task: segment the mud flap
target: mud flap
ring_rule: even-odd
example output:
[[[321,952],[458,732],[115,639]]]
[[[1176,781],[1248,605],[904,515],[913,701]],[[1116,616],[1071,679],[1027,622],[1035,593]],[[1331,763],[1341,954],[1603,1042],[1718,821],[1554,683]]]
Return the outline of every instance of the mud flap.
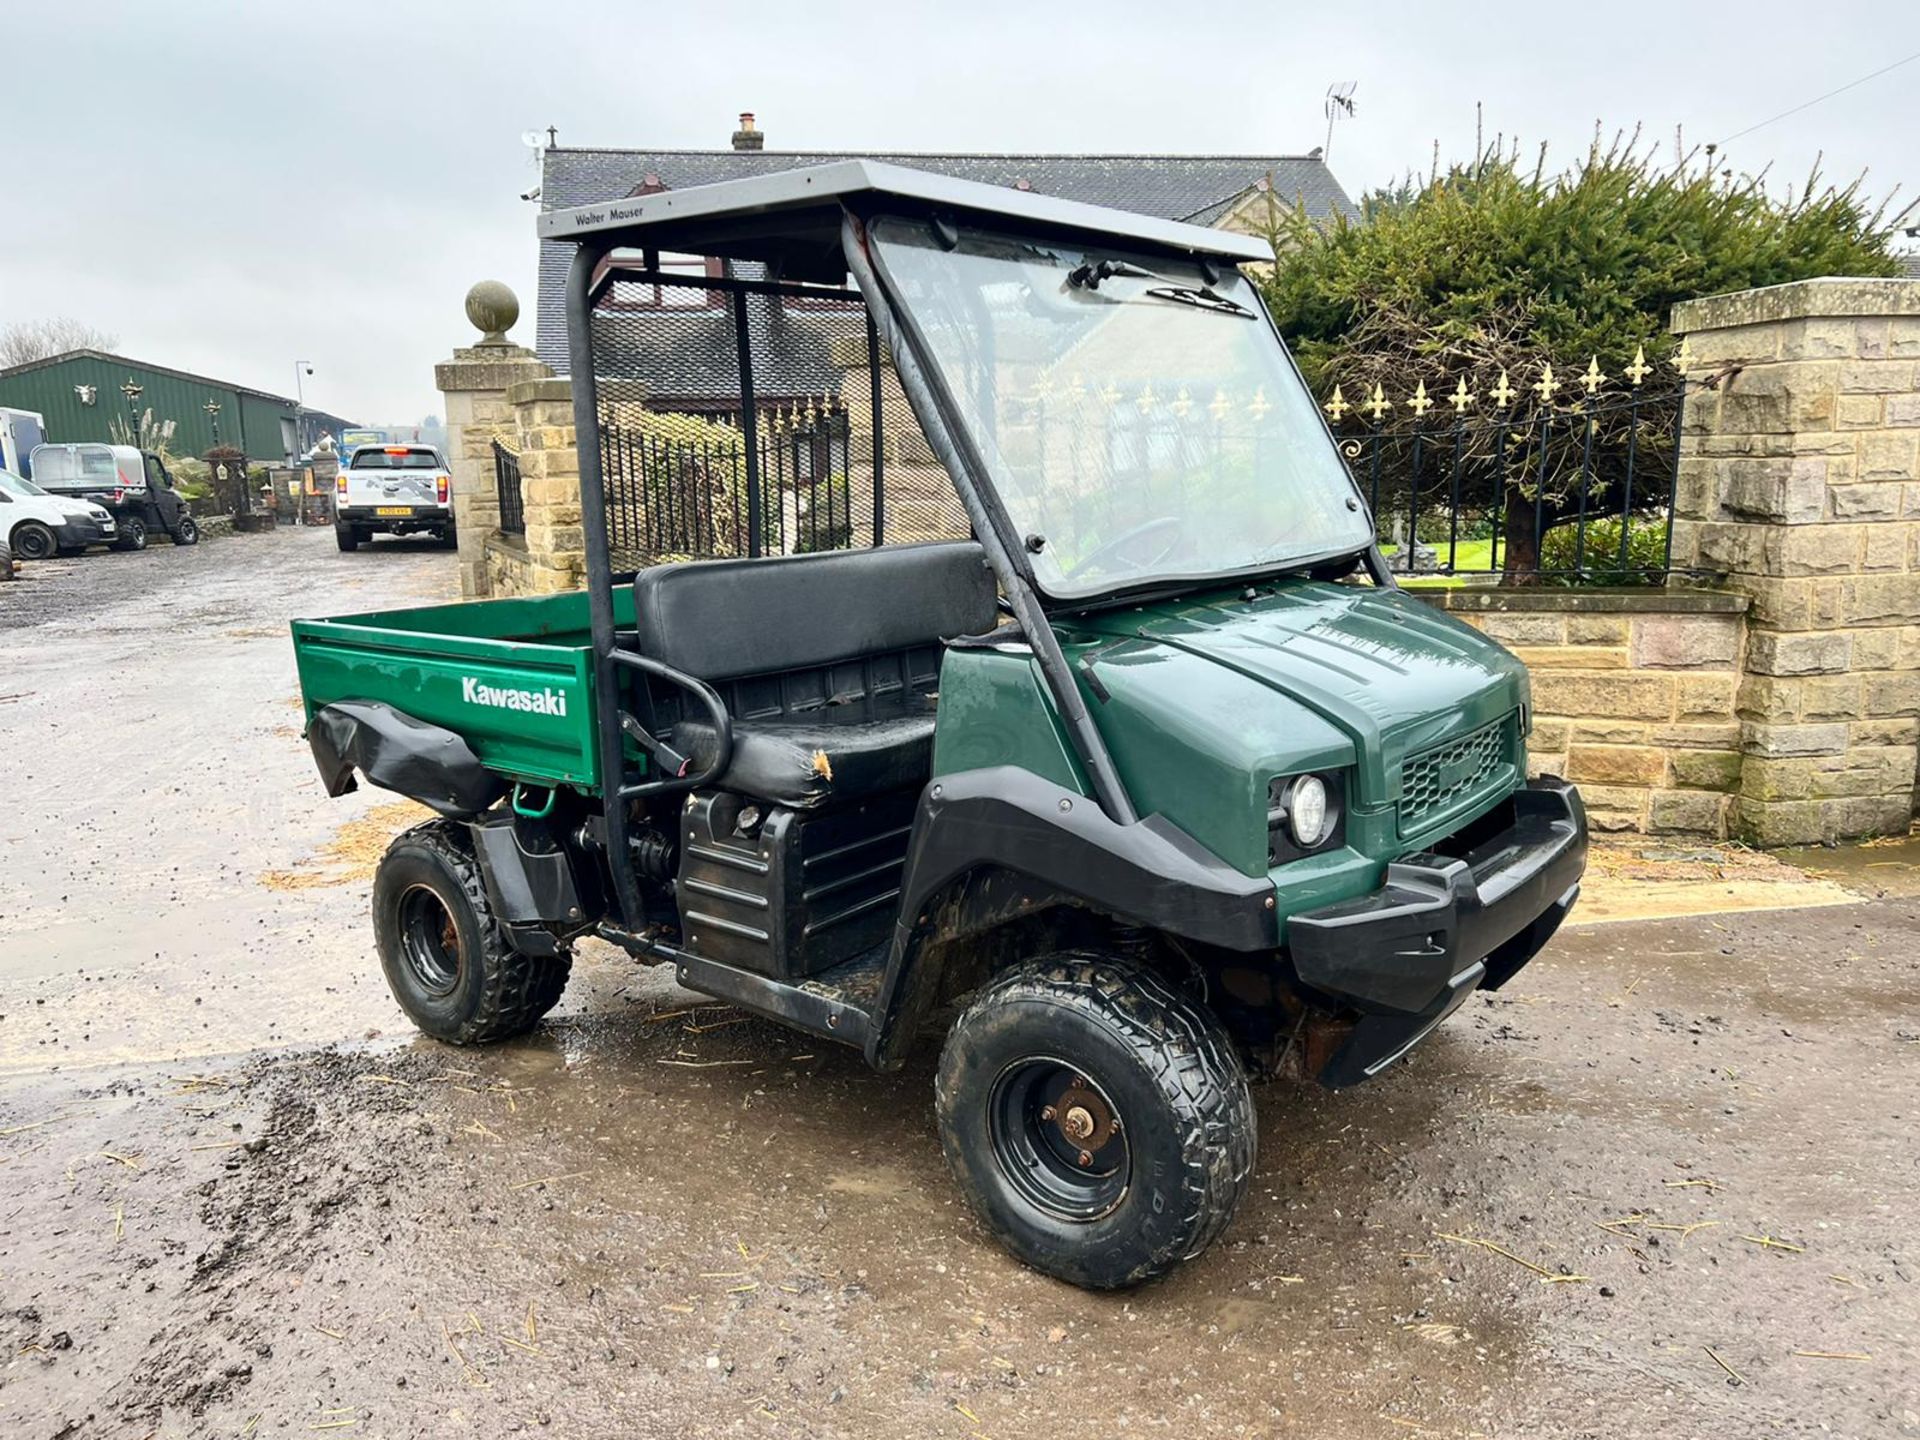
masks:
[[[469,828],[494,917],[504,926],[516,950],[528,954],[556,954],[559,942],[554,931],[575,932],[588,925],[571,862],[565,851],[550,841],[529,847],[514,814],[507,813],[470,823]],[[544,822],[527,822],[530,828],[544,829]]]
[[[471,819],[493,806],[508,792],[509,784],[487,769],[458,734],[417,720],[381,702],[339,701],[316,710],[305,734],[328,795],[337,797],[357,789],[354,772],[357,768],[370,783],[411,798],[450,818]]]

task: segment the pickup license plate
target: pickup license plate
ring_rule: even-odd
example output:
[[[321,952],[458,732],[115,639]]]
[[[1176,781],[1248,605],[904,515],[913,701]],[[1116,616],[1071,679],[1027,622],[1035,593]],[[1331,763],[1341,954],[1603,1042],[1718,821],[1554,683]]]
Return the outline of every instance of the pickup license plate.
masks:
[[[413,513],[413,506],[381,506],[376,508],[376,516],[389,516],[410,517]]]

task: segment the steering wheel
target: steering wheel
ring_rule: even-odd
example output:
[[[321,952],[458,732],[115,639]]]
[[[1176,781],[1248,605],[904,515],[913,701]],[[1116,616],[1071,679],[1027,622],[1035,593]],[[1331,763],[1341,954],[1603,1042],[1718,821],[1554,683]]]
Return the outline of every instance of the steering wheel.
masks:
[[[1096,571],[1101,563],[1143,537],[1166,531],[1171,532],[1166,544],[1148,559],[1135,564],[1134,569],[1151,569],[1169,556],[1178,545],[1183,533],[1184,523],[1180,517],[1170,515],[1153,518],[1133,527],[1099,546],[1064,576],[1070,579],[1090,571]]]

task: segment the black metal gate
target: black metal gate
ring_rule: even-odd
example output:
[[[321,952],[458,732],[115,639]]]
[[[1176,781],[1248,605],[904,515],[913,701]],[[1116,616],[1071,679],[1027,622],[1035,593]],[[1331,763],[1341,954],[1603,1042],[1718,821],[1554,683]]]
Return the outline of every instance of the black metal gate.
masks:
[[[1658,585],[1672,572],[1673,504],[1685,386],[1684,376],[1649,384],[1655,370],[1640,352],[1618,377],[1606,375],[1595,360],[1571,382],[1544,365],[1540,374],[1517,387],[1503,370],[1494,384],[1478,388],[1464,376],[1430,394],[1423,380],[1395,400],[1377,383],[1362,401],[1350,402],[1338,386],[1322,405],[1350,471],[1370,504],[1391,569],[1409,576],[1500,576],[1510,582]]]

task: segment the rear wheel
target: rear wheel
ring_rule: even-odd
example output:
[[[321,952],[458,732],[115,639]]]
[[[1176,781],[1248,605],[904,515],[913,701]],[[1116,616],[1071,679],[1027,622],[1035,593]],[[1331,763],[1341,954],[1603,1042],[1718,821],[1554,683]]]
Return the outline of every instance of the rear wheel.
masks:
[[[451,822],[435,821],[402,833],[390,846],[375,876],[372,913],[383,969],[397,1002],[423,1032],[456,1045],[508,1038],[531,1029],[559,1000],[570,971],[571,955],[529,956],[514,951],[491,913],[480,869],[462,830]]]
[[[36,521],[23,521],[14,528],[11,537],[11,548],[18,559],[30,561],[46,559],[56,554],[58,547],[53,531],[45,525]]]
[[[1252,1173],[1256,1149],[1255,1116],[1244,1072],[1220,1024],[1207,1010],[1177,994],[1149,970],[1078,950],[1040,959],[997,978],[970,1003],[949,1034],[939,1064],[936,1104],[943,1145],[955,1175],[987,1228],[1014,1254],[1036,1269],[1078,1285],[1106,1290],[1140,1283],[1203,1251],[1229,1221]]]
[[[175,544],[181,546],[191,546],[197,544],[200,537],[196,521],[190,515],[181,514],[173,536]]]
[[[144,520],[137,516],[128,516],[120,521],[118,538],[112,543],[112,548],[119,551],[128,552],[145,550],[148,542],[148,531]]]
[[[335,524],[337,547],[341,552],[352,552],[356,550],[360,542],[360,536],[354,528],[347,525]]]

